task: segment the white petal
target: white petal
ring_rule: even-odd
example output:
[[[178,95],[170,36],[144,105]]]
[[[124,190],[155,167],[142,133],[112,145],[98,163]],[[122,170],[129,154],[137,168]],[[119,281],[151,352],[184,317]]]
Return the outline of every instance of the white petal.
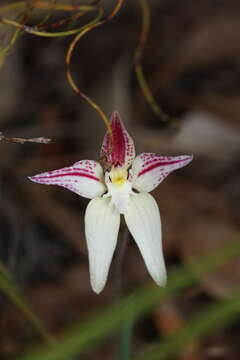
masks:
[[[43,173],[34,176],[28,177],[31,181],[43,184],[50,185],[56,185],[64,187],[84,197],[89,198],[93,198],[101,195],[105,192],[106,188],[103,179],[103,170],[101,166],[98,162],[91,160],[83,160],[76,163],[69,167],[64,168]]]
[[[157,186],[173,171],[187,165],[192,161],[193,157],[192,155],[170,156],[159,156],[153,153],[142,153],[136,157],[132,164],[132,170],[134,177],[134,182],[133,187],[140,191],[149,192],[153,190]]]
[[[96,198],[91,200],[86,210],[85,219],[85,230],[88,250],[90,270],[90,279],[93,290],[97,293],[101,292],[105,285],[114,251],[116,246],[120,222],[120,215],[109,205],[110,201],[109,199],[101,198]]]
[[[129,203],[128,209],[124,216],[128,227],[139,248],[149,272],[152,277],[159,286],[164,286],[166,282],[166,272],[163,254],[162,245],[161,224],[160,215],[157,203],[151,195],[147,193],[141,193],[131,196]]]

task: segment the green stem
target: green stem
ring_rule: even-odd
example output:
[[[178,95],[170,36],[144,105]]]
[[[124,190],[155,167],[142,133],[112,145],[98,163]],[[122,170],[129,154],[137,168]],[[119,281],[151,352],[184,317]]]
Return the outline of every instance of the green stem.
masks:
[[[123,326],[121,338],[119,353],[119,360],[129,360],[131,359],[132,347],[133,334],[134,324],[134,319],[131,317],[128,318]]]

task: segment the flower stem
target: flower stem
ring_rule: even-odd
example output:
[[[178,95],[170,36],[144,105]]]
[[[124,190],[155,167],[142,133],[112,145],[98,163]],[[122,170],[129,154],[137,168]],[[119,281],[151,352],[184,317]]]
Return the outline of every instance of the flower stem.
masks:
[[[128,241],[129,237],[129,233],[127,228],[126,225],[123,228],[122,234],[122,238],[118,244],[116,251],[115,262],[114,261],[113,272],[113,285],[114,283],[113,290],[113,298],[117,300],[118,299],[122,296],[123,289],[122,282],[122,265],[127,246]]]
[[[119,353],[119,360],[129,360],[131,359],[132,345],[133,334],[134,326],[134,319],[131,317],[129,317],[129,318],[125,323],[123,326],[122,331],[120,342]]]
[[[126,251],[127,246],[129,237],[129,233],[126,224],[123,228],[121,241],[120,241],[117,249],[113,273],[114,281],[113,296],[115,300],[121,299],[123,291],[122,272],[122,267],[124,258]],[[133,336],[134,319],[130,316],[125,322],[122,327],[120,335],[120,339],[118,344],[117,353],[117,360],[129,360],[131,357],[132,342]]]

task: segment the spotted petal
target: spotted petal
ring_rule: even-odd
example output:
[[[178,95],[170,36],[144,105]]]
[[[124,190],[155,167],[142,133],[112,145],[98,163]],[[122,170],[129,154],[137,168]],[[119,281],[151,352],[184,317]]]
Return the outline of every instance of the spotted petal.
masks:
[[[120,222],[120,214],[114,210],[114,206],[110,206],[110,200],[103,198],[96,198],[91,200],[86,210],[85,219],[85,228],[87,243],[89,257],[90,271],[90,279],[93,290],[97,293],[101,292],[105,285],[114,251],[116,246]]]
[[[133,187],[139,191],[150,192],[162,182],[166,176],[170,174],[173,171],[187,165],[192,161],[193,157],[192,155],[172,156],[159,156],[153,153],[143,153],[138,156],[134,160],[132,165],[132,169],[134,181]]]
[[[152,195],[145,193],[132,195],[132,196],[129,202],[128,209],[124,216],[128,227],[139,248],[149,272],[152,277],[159,286],[164,286],[166,282],[166,272],[162,248],[160,216],[158,206]]]
[[[106,191],[106,187],[103,181],[103,170],[100,164],[92,160],[83,160],[76,163],[71,166],[60,169],[42,173],[34,176],[28,177],[31,181],[47,185],[56,185],[64,187],[82,196],[90,199],[95,197],[100,196]]]
[[[102,147],[101,152],[101,157],[105,157],[108,163],[114,166],[122,166],[129,167],[133,160],[135,156],[135,150],[134,143],[132,139],[128,133],[120,117],[119,113],[116,111],[111,115],[111,119],[112,139],[107,131],[104,138]]]

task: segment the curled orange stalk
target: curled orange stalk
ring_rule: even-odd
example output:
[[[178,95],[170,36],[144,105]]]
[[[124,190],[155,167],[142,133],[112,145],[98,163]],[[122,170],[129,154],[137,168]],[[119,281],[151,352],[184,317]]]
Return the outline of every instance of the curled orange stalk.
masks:
[[[95,109],[100,116],[104,122],[106,126],[111,138],[112,138],[112,130],[108,118],[99,105],[92,100],[92,99],[79,89],[74,80],[71,71],[70,67],[73,51],[81,38],[86,34],[97,27],[103,25],[112,19],[120,10],[124,0],[118,0],[114,8],[110,14],[104,19],[100,20],[103,14],[103,10],[101,8],[99,9],[98,20],[94,21],[90,24],[86,25],[84,29],[83,29],[75,36],[68,49],[66,57],[66,64],[67,68],[66,72],[68,81],[73,90],[87,102],[91,107]]]
[[[73,51],[81,38],[90,31],[97,27],[103,25],[109,21],[118,13],[122,6],[124,0],[117,0],[117,2],[113,9],[107,17],[102,19],[103,15],[103,9],[98,6],[100,0],[90,1],[90,5],[82,5],[76,6],[63,4],[59,4],[56,2],[47,2],[35,0],[34,2],[22,1],[1,7],[0,8],[0,14],[6,12],[20,8],[25,5],[30,4],[33,9],[40,9],[70,11],[78,11],[78,13],[51,25],[46,25],[45,20],[37,26],[29,26],[24,23],[4,17],[0,18],[0,22],[3,24],[15,27],[18,32],[23,31],[33,35],[45,37],[59,37],[77,34],[70,44],[66,56],[66,62],[67,70],[66,72],[68,81],[73,90],[87,102],[91,106],[97,111],[106,126],[111,138],[112,130],[108,118],[100,106],[95,103],[92,99],[79,89],[75,82],[71,73],[70,67]],[[76,19],[90,11],[98,11],[97,15],[94,19],[84,26],[66,31],[55,32],[43,31],[47,27],[57,27],[63,25],[72,20]]]
[[[39,29],[40,27],[44,27],[49,19],[50,19],[54,11],[52,8],[45,16],[38,25]],[[50,2],[54,5],[55,5],[57,0],[53,0]]]
[[[1,68],[7,55],[18,38],[19,37],[21,33],[21,29],[20,28],[16,28],[16,29],[11,36],[10,39],[5,47],[1,48],[0,49],[0,68]],[[30,2],[24,11],[21,12],[18,17],[20,23],[24,25],[27,22],[31,15],[33,10],[33,2]]]
[[[36,0],[35,2],[30,5],[36,9],[43,10],[48,10],[69,11],[77,11],[82,10],[82,9],[84,5],[75,5],[60,3],[55,3],[44,1],[40,1]],[[20,1],[6,5],[0,6],[0,14],[13,11],[13,10],[17,10],[29,6],[29,1]],[[91,1],[89,5],[85,5],[85,7],[91,6]],[[93,5],[97,1],[92,1]]]
[[[43,29],[47,27],[54,28],[64,25],[68,24],[69,22],[74,21],[78,19],[84,15],[86,13],[84,12],[80,12],[76,14],[74,14],[57,22],[51,23],[53,24],[47,24],[46,26],[45,22],[40,24],[38,24],[38,28],[43,28]]]
[[[46,2],[35,0],[33,1],[21,1],[17,3],[13,3],[5,6],[0,6],[0,16],[5,12],[16,11],[23,8],[20,15],[15,20],[3,17],[4,16],[0,17],[0,24],[7,25],[16,28],[6,46],[1,48],[0,49],[0,68],[4,64],[6,57],[15,43],[19,36],[24,32],[39,36],[48,37],[59,37],[72,35],[78,33],[83,27],[71,29],[67,31],[55,32],[48,32],[43,30],[49,25],[44,24],[49,18],[52,11],[77,11],[77,13],[69,17],[58,22],[53,24],[54,27],[60,26],[64,24],[71,21],[71,17],[76,19],[82,16],[91,11],[97,11],[96,0],[92,6],[93,1],[90,2],[90,5],[81,5],[75,6],[71,5],[59,4],[55,0],[50,2]],[[27,26],[26,24],[35,9],[46,10],[50,12],[45,17],[38,25],[34,26]]]
[[[143,94],[151,108],[154,113],[163,121],[173,121],[161,108],[155,99],[147,82],[145,76],[143,72],[142,63],[143,52],[150,30],[151,17],[149,5],[147,0],[138,0],[142,13],[142,21],[141,30],[137,47],[135,52],[134,59],[134,64],[136,76],[139,84],[142,90]]]
[[[15,27],[24,31],[30,34],[45,37],[60,37],[73,35],[80,32],[84,27],[77,28],[68,30],[69,31],[53,32],[49,32],[41,30],[41,25],[39,29],[38,26],[28,26],[22,23],[6,18],[0,18],[1,23]],[[79,5],[78,10],[81,12],[78,14],[78,18],[79,17],[86,14],[86,13],[91,11],[95,11],[98,9],[94,6],[84,6],[84,4],[81,8]],[[61,23],[58,25],[57,26],[61,26]]]

